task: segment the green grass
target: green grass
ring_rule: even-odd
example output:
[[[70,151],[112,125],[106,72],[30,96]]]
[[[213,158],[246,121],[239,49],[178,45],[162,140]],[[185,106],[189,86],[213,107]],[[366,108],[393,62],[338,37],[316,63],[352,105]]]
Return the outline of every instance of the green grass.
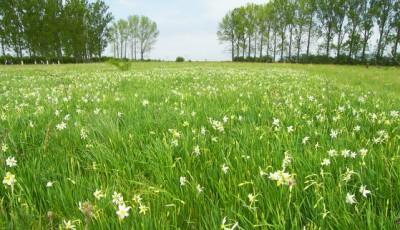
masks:
[[[6,229],[65,229],[65,221],[69,220],[79,229],[221,229],[224,217],[226,228],[247,229],[385,229],[398,229],[400,214],[400,69],[352,66],[210,63],[134,63],[128,71],[120,71],[108,64],[32,66],[0,66],[0,147],[1,179],[9,172],[15,175],[16,183],[12,186],[0,184],[0,227]],[[126,206],[131,206],[128,217],[120,221],[116,213],[118,207],[112,201],[113,192],[122,193]],[[281,183],[270,179],[270,175],[280,169],[289,174]],[[8,167],[5,161],[9,157],[15,157],[18,166]],[[364,198],[359,190],[363,184],[371,193]],[[98,200],[92,193],[100,189],[106,196]],[[346,194],[353,195],[357,203],[346,203]],[[354,157],[341,156],[347,149]],[[324,159],[330,159],[330,165],[320,165]],[[337,156],[327,154],[329,150],[337,150]],[[85,203],[83,212],[78,208],[79,202]],[[339,133],[335,139],[330,136],[333,131]],[[66,124],[66,129],[58,130],[60,124]],[[288,132],[288,126],[293,126],[294,132]],[[46,187],[47,182],[54,182],[52,187]],[[369,151],[362,157],[362,149]]]

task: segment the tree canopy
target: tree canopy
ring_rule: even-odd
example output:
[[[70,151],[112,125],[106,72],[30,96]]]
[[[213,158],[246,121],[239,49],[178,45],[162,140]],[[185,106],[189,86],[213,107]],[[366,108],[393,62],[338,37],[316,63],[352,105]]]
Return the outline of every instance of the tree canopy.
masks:
[[[399,0],[272,0],[267,3],[260,5],[250,4],[230,10],[221,20],[217,34],[220,41],[227,44],[233,60],[243,61],[250,60],[300,62],[310,60],[316,56],[320,58],[337,62],[350,63],[372,61],[378,62],[384,59],[398,62],[399,53],[398,48],[400,39],[399,14]]]

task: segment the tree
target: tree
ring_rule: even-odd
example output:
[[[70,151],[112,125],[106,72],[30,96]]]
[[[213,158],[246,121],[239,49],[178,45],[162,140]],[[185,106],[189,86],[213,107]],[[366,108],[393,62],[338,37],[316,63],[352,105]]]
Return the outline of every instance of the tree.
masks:
[[[373,0],[372,3],[373,10],[374,14],[374,17],[377,23],[378,27],[379,35],[377,45],[376,55],[376,59],[380,59],[382,56],[384,52],[384,45],[386,41],[387,37],[386,35],[389,33],[390,29],[390,18],[393,2],[393,0]]]
[[[336,20],[335,16],[335,12],[334,10],[336,6],[336,0],[317,0],[318,12],[318,16],[320,20],[320,30],[322,34],[325,34],[325,42],[326,56],[328,57],[330,54],[331,42],[333,38],[334,27],[336,22],[334,21]]]
[[[351,58],[356,55],[359,49],[360,38],[359,29],[360,31],[361,21],[362,23],[361,18],[360,12],[362,12],[362,1],[365,1],[363,0],[349,0],[348,3],[349,8],[347,14],[348,21],[347,28],[349,35],[348,42],[347,40],[346,45],[348,48],[348,57]]]
[[[149,19],[149,18],[145,16],[141,16],[140,19],[138,33],[138,39],[140,46],[140,50],[141,60],[144,60],[144,57],[145,53],[151,51],[156,41],[159,34],[159,32],[157,28],[157,24]]]
[[[366,62],[366,51],[368,47],[368,43],[370,38],[371,38],[373,25],[373,13],[372,0],[363,0],[362,3],[361,19],[362,39],[362,61]]]
[[[133,15],[128,18],[129,33],[129,37],[131,44],[131,59],[133,59],[137,60],[137,49],[138,37],[138,33],[139,27],[140,17],[136,15]]]
[[[398,61],[396,58],[397,58],[398,54],[398,52],[397,52],[400,40],[400,1],[398,0],[397,0],[394,5],[393,8],[393,15],[392,27],[394,32],[393,37],[393,42],[392,55],[394,59]]]
[[[94,55],[101,58],[102,51],[106,48],[108,39],[109,35],[110,37],[108,25],[113,19],[113,16],[108,11],[109,7],[101,0],[97,0],[96,2],[90,4],[87,16],[88,20],[87,19],[88,25],[88,49],[90,56]]]
[[[218,38],[221,42],[229,42],[231,46],[231,49],[230,47],[232,61],[234,60],[235,50],[235,26],[233,18],[233,12],[228,12],[223,18],[219,25],[217,34]]]
[[[296,45],[297,53],[296,58],[297,62],[299,62],[301,47],[303,32],[305,25],[306,27],[307,21],[307,0],[300,0],[295,3],[294,21],[296,33]]]
[[[337,34],[337,42],[336,47],[337,53],[336,57],[339,58],[342,46],[343,41],[345,34],[344,24],[348,9],[348,0],[336,0],[335,3],[337,3],[333,6],[335,17],[335,21],[334,19],[335,25],[335,31]]]
[[[119,40],[120,56],[120,58],[126,58],[127,41],[129,36],[128,23],[126,20],[122,19],[121,19],[117,21],[117,28]]]

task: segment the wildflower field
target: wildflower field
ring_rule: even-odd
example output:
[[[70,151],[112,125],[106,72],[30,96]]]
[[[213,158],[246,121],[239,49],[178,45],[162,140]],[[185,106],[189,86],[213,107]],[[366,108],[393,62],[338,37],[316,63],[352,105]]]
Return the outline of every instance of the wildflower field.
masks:
[[[0,174],[2,181],[0,188],[0,229],[400,229],[400,69],[353,66],[273,65],[257,64],[207,63],[137,63],[128,71],[120,71],[110,65],[102,64],[33,66],[0,66]]]

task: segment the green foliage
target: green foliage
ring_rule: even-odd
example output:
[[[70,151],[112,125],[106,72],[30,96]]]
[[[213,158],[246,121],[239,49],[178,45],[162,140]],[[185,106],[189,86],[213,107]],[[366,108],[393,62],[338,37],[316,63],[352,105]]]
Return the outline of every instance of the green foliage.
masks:
[[[131,68],[132,64],[132,62],[126,59],[116,59],[114,58],[109,60],[106,62],[113,66],[117,68],[118,70],[123,71],[127,71]]]
[[[185,60],[183,57],[179,56],[176,58],[176,62],[184,62]]]
[[[48,59],[58,58],[57,59],[73,57],[76,62],[85,62],[93,58],[101,58],[102,53],[107,45],[109,33],[108,25],[113,18],[107,5],[101,0],[97,0],[89,2],[86,0],[68,0],[64,1],[58,0],[29,0],[23,1],[12,0],[8,1],[0,1],[0,38],[2,55],[12,54],[19,58],[26,56],[34,57],[39,56]]]
[[[144,61],[146,54],[151,51],[158,37],[159,33],[156,22],[153,22],[149,17],[143,16],[134,15],[128,17],[128,20],[120,19],[112,24],[110,35],[110,42],[111,42],[115,58],[129,58],[130,53],[130,59],[137,60],[137,56],[140,55],[140,60]],[[128,50],[129,46],[131,48]]]
[[[364,62],[371,56],[375,56],[376,64],[384,63],[385,65],[397,63],[394,58],[398,55],[400,40],[400,26],[399,1],[391,0],[297,0],[293,1],[285,0],[273,0],[261,5],[249,4],[231,10],[224,16],[219,24],[217,35],[219,40],[226,45],[233,61],[260,60],[264,56],[271,56],[273,61],[286,62],[297,62],[309,60],[326,63],[346,63],[350,64]],[[372,45],[372,38],[376,31],[377,43]],[[311,56],[322,56],[323,53],[326,57],[321,60],[315,59]],[[311,57],[304,59],[303,55]]]

